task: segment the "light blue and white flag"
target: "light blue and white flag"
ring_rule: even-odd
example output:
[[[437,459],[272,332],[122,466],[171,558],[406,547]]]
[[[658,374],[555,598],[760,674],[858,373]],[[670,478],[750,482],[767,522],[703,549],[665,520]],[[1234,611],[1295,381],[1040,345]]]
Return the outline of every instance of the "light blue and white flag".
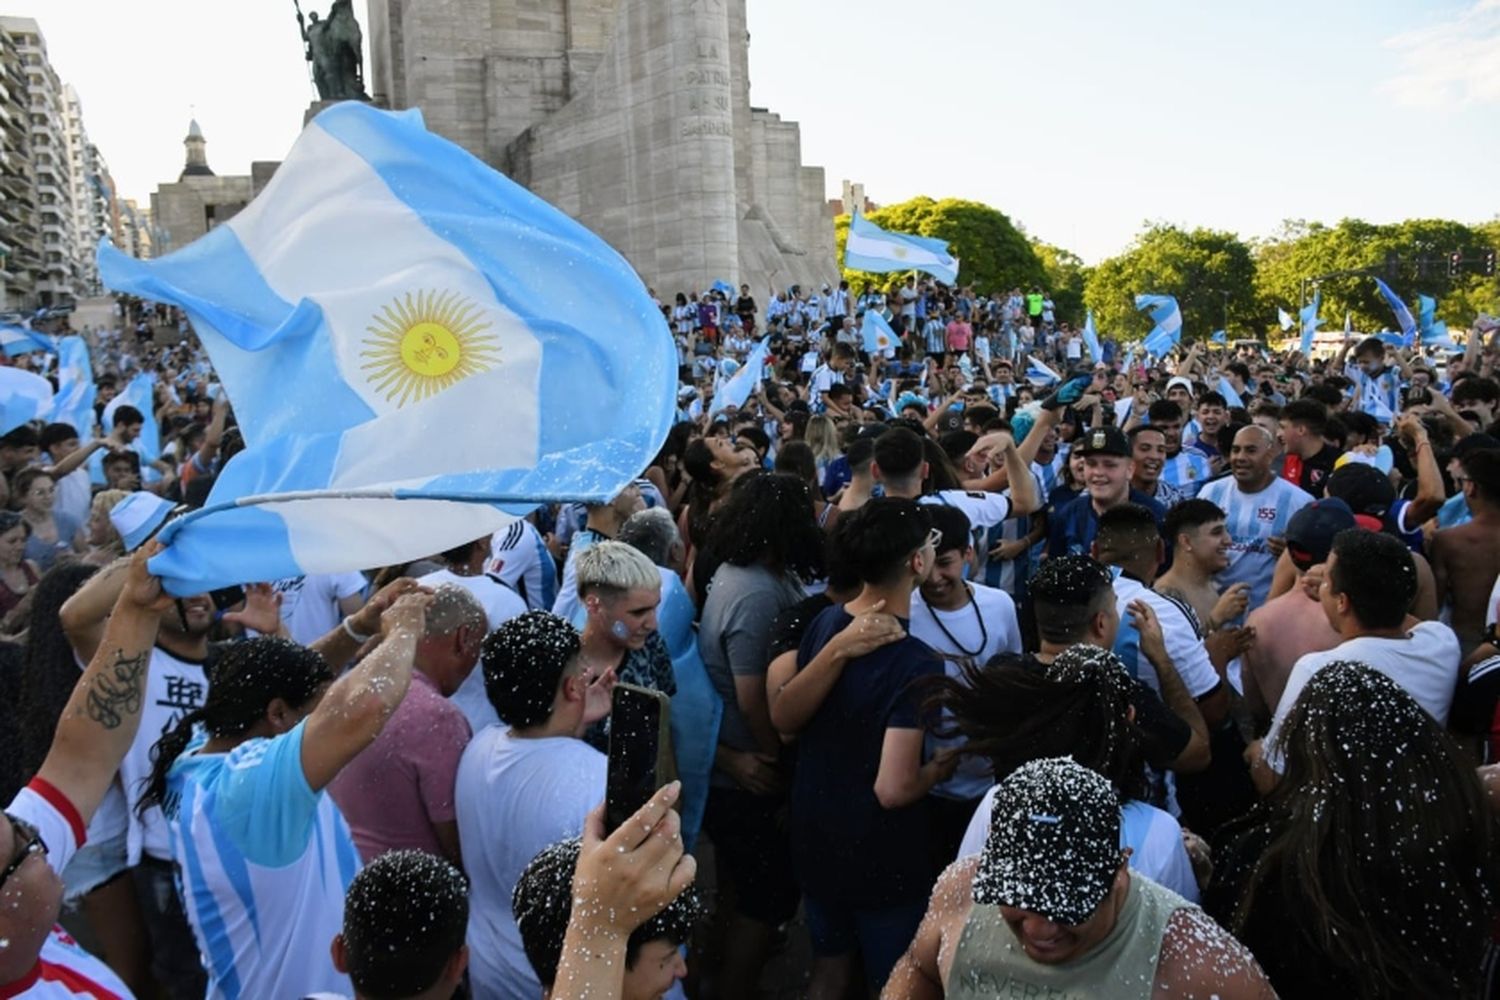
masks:
[[[1211,342],[1217,344],[1227,344],[1227,334],[1225,330],[1219,330],[1212,333],[1210,339]]]
[[[1379,277],[1374,278],[1380,292],[1390,306],[1397,320],[1398,325],[1405,340],[1405,346],[1410,346],[1414,343],[1418,329],[1417,324],[1408,307],[1386,283]]]
[[[1048,366],[1039,359],[1033,355],[1028,355],[1028,363],[1024,376],[1028,381],[1040,386],[1053,386],[1062,380],[1060,374]]]
[[[1376,338],[1382,342],[1398,348],[1409,347],[1411,342],[1403,335],[1389,330],[1383,330],[1375,334]]]
[[[857,209],[851,219],[846,243],[844,267],[878,273],[918,270],[930,274],[947,285],[956,285],[959,261],[950,254],[947,242],[937,239],[886,231],[866,220]]]
[[[82,439],[92,435],[97,422],[94,410],[97,393],[88,347],[84,339],[76,335],[62,338],[59,344],[58,390],[49,419],[54,422],[72,425]]]
[[[110,288],[185,308],[232,402],[248,446],[222,470],[203,509],[172,522],[162,536],[171,548],[152,564],[174,594],[191,594],[231,584],[408,561],[485,536],[543,500],[605,501],[618,494],[656,454],[674,420],[677,356],[667,325],[630,265],[594,234],[457,146],[425,130],[419,112],[385,113],[358,102],[340,102],[321,113],[303,132],[267,187],[247,208],[190,245],[159,259],[139,261],[101,245],[100,274]]]
[[[872,357],[878,354],[888,357],[894,357],[899,339],[890,325],[876,309],[866,309],[863,315],[861,333],[865,352]]]
[[[116,412],[122,406],[129,405],[140,411],[144,419],[140,435],[127,448],[140,456],[143,483],[156,482],[162,475],[148,464],[158,460],[161,454],[159,424],[154,411],[154,392],[157,375],[153,372],[143,372],[133,377],[103,409],[100,422],[107,432],[113,430]],[[89,459],[88,467],[92,481],[101,484],[105,482],[103,463],[105,455],[104,451],[96,451]]]
[[[769,353],[769,337],[763,337],[750,351],[744,364],[739,366],[716,390],[709,415],[717,414],[731,405],[738,409],[743,408],[765,376],[766,361]],[[731,362],[725,361],[726,366]]]
[[[1289,331],[1293,326],[1295,321],[1292,315],[1282,308],[1277,307],[1278,319],[1280,326],[1283,331]]]
[[[51,337],[33,330],[27,326],[12,324],[0,324],[0,346],[8,358],[38,351],[57,352],[57,348]]]
[[[1082,332],[1082,337],[1089,351],[1094,364],[1101,364],[1103,360],[1103,350],[1096,331],[1092,309],[1086,313],[1086,320]]]
[[[1418,294],[1419,307],[1418,316],[1419,333],[1418,344],[1422,346],[1436,346],[1456,350],[1456,346],[1449,336],[1445,322],[1435,320],[1436,300],[1430,296]]]
[[[1155,325],[1141,345],[1150,356],[1163,357],[1176,345],[1180,343],[1182,322],[1181,312],[1175,297],[1167,295],[1140,294],[1135,297],[1135,307],[1139,310],[1146,310]]]
[[[52,384],[40,375],[14,367],[0,366],[0,434],[5,434],[31,421],[47,418],[51,412],[53,400]]]
[[[711,287],[711,291],[723,293],[726,297],[735,295],[736,290],[733,285],[723,279],[717,279]]]
[[[1218,380],[1218,391],[1225,399],[1228,406],[1235,408],[1244,408],[1244,402],[1241,396],[1225,376],[1221,375]]]
[[[1304,358],[1310,355],[1317,328],[1322,324],[1322,320],[1317,317],[1321,302],[1321,289],[1315,289],[1312,302],[1300,309],[1299,316],[1301,327],[1301,339],[1299,348]]]
[[[1352,313],[1346,310],[1346,315],[1343,330],[1346,336],[1352,333]]]

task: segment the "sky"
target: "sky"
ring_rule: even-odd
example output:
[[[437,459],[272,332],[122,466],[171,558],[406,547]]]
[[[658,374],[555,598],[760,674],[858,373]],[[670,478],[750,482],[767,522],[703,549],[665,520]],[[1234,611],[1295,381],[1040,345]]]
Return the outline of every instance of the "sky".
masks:
[[[1181,0],[1058,0],[1049,4],[1008,0],[749,0],[752,102],[801,123],[803,160],[826,169],[830,196],[845,178],[864,183],[869,198],[886,205],[921,194],[974,199],[999,208],[1033,236],[1072,250],[1091,263],[1124,250],[1148,220],[1232,230],[1247,238],[1269,236],[1289,217],[1334,223],[1350,215],[1377,222],[1424,216],[1482,222],[1500,214],[1500,0],[1271,0],[1234,4]],[[209,162],[218,173],[247,173],[252,160],[280,160],[295,138],[312,92],[290,0],[12,0],[6,11],[39,19],[55,67],[80,92],[90,136],[104,153],[121,193],[145,203],[151,190],[180,172],[188,120],[195,114],[207,138]]]

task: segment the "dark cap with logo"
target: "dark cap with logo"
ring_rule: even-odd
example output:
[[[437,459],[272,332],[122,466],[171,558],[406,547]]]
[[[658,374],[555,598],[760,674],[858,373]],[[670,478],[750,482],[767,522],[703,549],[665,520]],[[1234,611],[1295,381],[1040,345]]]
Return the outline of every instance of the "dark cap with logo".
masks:
[[[1084,456],[1093,455],[1110,455],[1128,458],[1132,453],[1128,439],[1119,429],[1111,427],[1088,430],[1073,446],[1077,453]]]
[[[1327,561],[1335,537],[1339,532],[1357,527],[1355,515],[1347,503],[1337,498],[1325,498],[1303,507],[1289,521],[1285,534],[1288,554],[1300,571]]]

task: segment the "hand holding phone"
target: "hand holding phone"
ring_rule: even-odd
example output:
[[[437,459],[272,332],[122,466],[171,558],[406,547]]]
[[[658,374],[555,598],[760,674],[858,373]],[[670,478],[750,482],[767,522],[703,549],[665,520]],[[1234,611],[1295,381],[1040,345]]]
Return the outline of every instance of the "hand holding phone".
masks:
[[[611,833],[649,801],[660,788],[676,779],[675,757],[672,750],[669,723],[670,701],[666,694],[625,683],[616,683],[612,693],[612,706],[609,717],[609,744],[606,791],[606,827]]]

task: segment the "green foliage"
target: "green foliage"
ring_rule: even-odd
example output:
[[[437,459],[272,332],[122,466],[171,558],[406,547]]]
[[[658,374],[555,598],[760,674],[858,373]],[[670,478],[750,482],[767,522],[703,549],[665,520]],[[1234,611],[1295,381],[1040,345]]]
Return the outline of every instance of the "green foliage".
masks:
[[[1002,212],[980,203],[958,199],[935,200],[922,196],[869,213],[868,219],[885,230],[947,240],[951,254],[960,259],[959,282],[982,293],[1043,285],[1048,277],[1042,262],[1024,235]],[[870,286],[889,291],[900,286],[909,272],[878,274],[845,269],[842,274],[856,294]],[[838,260],[842,263],[850,218],[847,214],[835,219]]]
[[[1183,341],[1207,340],[1215,330],[1227,329],[1229,339],[1262,332],[1255,288],[1255,264],[1249,246],[1232,233],[1199,228],[1188,231],[1168,224],[1150,224],[1123,254],[1103,261],[1088,273],[1084,293],[1085,305],[1094,311],[1096,326],[1101,335],[1129,341],[1144,337],[1153,326],[1148,316],[1134,308],[1136,294],[1165,294],[1175,296],[1183,314]]]
[[[1054,304],[1056,317],[1059,322],[1067,322],[1075,326],[1081,326],[1085,317],[1084,293],[1089,270],[1077,255],[1067,250],[1033,239],[1030,244],[1042,263],[1045,274],[1043,286],[1051,295]]]
[[[1277,305],[1294,312],[1301,303],[1304,286],[1310,299],[1314,288],[1309,279],[1339,271],[1374,269],[1416,314],[1418,294],[1426,294],[1438,299],[1437,315],[1455,330],[1466,328],[1478,312],[1500,312],[1500,279],[1481,276],[1476,269],[1478,255],[1485,247],[1500,248],[1500,220],[1473,226],[1447,220],[1409,220],[1392,224],[1374,224],[1347,218],[1333,227],[1297,220],[1285,221],[1279,234],[1255,246],[1257,294],[1264,303],[1264,324],[1273,323]],[[1345,313],[1350,313],[1353,328],[1362,332],[1396,327],[1394,316],[1369,274],[1328,277],[1317,284],[1322,293],[1321,314],[1327,325],[1341,327]],[[1447,276],[1447,254],[1455,249],[1463,251],[1469,263],[1457,278]],[[1401,265],[1393,278],[1384,271],[1388,253],[1398,255]]]

